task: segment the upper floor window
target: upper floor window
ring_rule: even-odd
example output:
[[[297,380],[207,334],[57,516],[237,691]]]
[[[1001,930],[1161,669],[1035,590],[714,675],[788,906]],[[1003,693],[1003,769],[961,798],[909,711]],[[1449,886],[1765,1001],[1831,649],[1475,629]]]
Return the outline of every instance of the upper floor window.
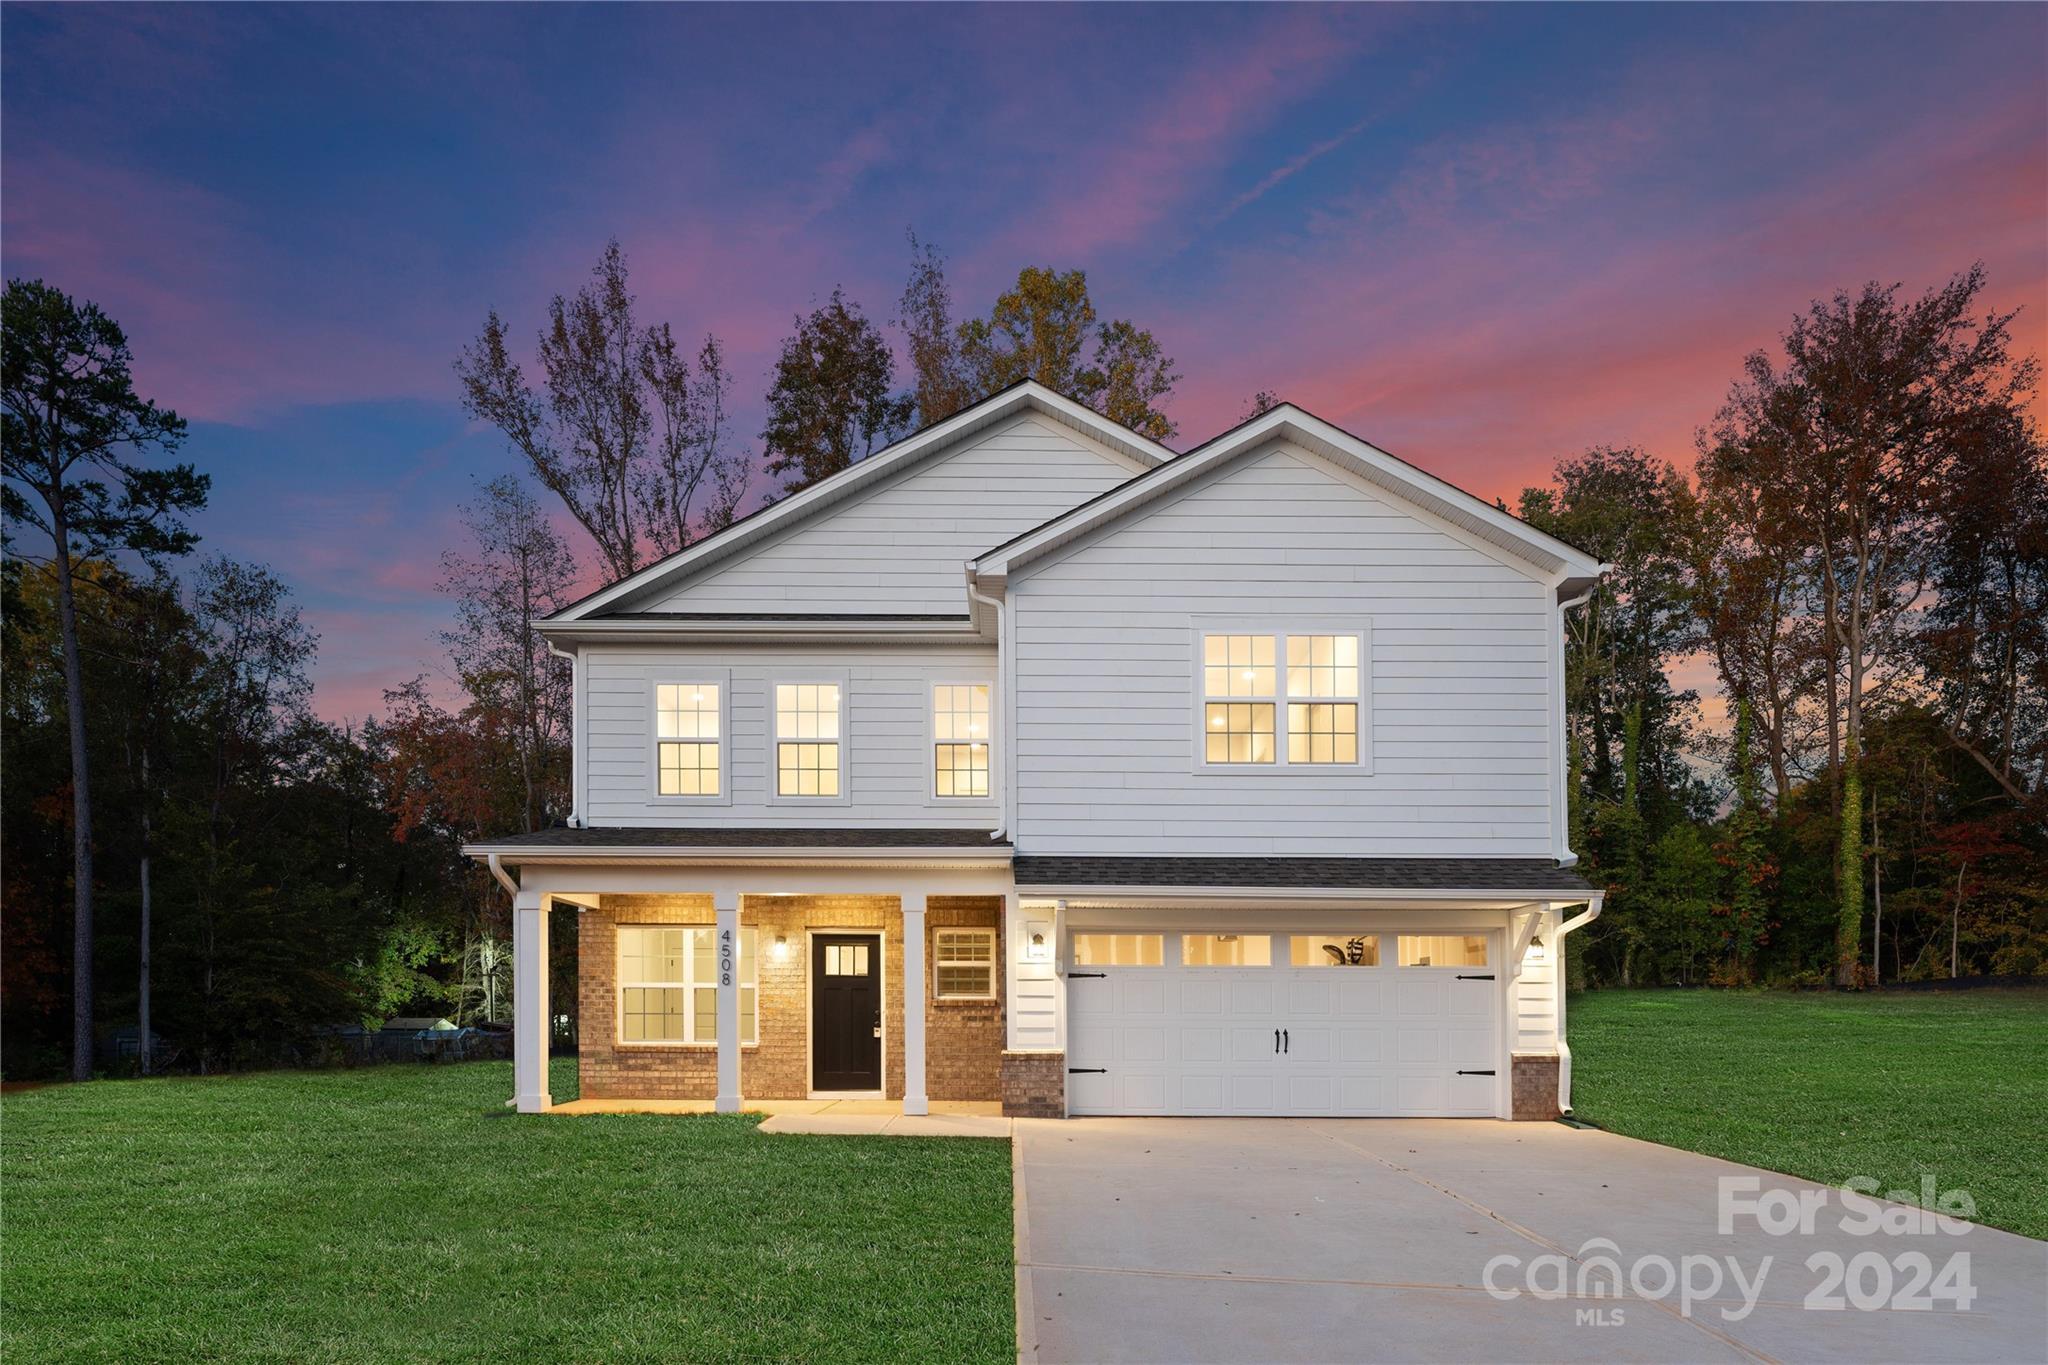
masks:
[[[985,798],[991,794],[990,689],[986,684],[940,684],[933,688],[933,791],[939,798]]]
[[[1202,761],[1205,765],[1258,765],[1299,766],[1360,764],[1364,666],[1360,632],[1263,634],[1205,633],[1200,638]]]
[[[838,798],[843,792],[842,689],[838,683],[775,684],[775,708],[776,792],[778,796]]]
[[[657,684],[656,689],[656,715],[658,794],[664,796],[716,796],[721,794],[722,757],[720,687],[710,683]]]

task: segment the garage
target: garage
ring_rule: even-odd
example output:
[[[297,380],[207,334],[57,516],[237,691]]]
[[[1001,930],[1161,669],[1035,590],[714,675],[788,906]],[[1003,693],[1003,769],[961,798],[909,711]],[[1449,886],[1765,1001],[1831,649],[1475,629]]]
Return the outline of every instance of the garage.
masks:
[[[1490,1117],[1501,1113],[1499,1075],[1504,1071],[1498,931],[1322,931],[1302,933],[1116,932],[1076,929],[1067,944],[1068,1108],[1075,1115]]]

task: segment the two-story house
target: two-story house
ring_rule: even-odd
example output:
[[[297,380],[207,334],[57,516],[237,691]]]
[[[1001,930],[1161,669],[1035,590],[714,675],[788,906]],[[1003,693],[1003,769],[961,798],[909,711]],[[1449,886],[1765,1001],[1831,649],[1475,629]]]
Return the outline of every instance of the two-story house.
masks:
[[[1562,609],[1587,594],[1604,567],[1586,554],[1288,404],[1177,455],[1042,387],[1007,389],[560,612],[542,630],[574,667],[574,816],[568,827],[471,847],[515,896],[517,1107],[547,1109],[548,915],[577,916],[581,1088],[585,1096],[707,1098],[726,1111],[756,1099],[873,1095],[922,1114],[933,1100],[1000,1100],[1007,1114],[1551,1116],[1568,1103],[1561,940],[1600,907],[1567,846]]]

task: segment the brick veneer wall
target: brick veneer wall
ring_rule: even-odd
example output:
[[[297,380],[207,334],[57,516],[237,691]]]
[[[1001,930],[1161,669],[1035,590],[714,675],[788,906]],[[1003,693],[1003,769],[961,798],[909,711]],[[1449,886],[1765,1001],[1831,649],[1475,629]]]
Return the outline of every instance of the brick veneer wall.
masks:
[[[749,1099],[803,1098],[809,1092],[807,1035],[810,947],[806,931],[877,931],[884,937],[884,1095],[903,1096],[903,951],[901,906],[894,896],[749,896],[742,902],[741,925],[758,933],[759,1041],[742,1047],[741,1095]],[[716,1045],[622,1045],[617,1040],[616,925],[638,923],[709,925],[715,920],[710,896],[602,896],[600,908],[579,914],[580,1093],[595,1098],[714,1098],[716,1091]],[[1001,1091],[997,1071],[1004,1029],[1000,1002],[934,1002],[927,993],[927,1090],[933,1099],[995,1099]],[[992,898],[934,898],[927,907],[927,933],[937,925],[980,924],[999,927],[999,901]],[[788,954],[778,962],[773,948],[778,934],[787,940]]]
[[[932,1100],[965,1101],[996,1101],[1002,1098],[1002,1058],[1005,1041],[1003,936],[1001,930],[1001,901],[996,898],[931,898],[927,905],[927,973],[935,960],[933,935],[941,928],[976,927],[995,930],[994,977],[995,998],[987,1001],[941,1000],[927,987],[927,1095]]]
[[[1003,1115],[1010,1117],[1065,1118],[1065,1056],[1063,1052],[1005,1052],[1001,1056],[1001,1072]]]
[[[1531,1121],[1555,1120],[1560,1114],[1558,1102],[1559,1057],[1547,1054],[1517,1054],[1511,1058],[1512,1119]]]

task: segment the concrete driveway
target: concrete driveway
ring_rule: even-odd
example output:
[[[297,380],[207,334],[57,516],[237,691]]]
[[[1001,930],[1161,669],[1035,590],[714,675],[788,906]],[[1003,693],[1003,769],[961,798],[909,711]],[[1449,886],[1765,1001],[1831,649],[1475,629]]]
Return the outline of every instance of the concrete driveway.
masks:
[[[2048,1244],[1983,1228],[1853,1233],[1865,1218],[1836,1191],[1677,1150],[1565,1125],[1456,1121],[1090,1119],[1017,1122],[1020,1355],[1025,1361],[1649,1361],[2036,1362],[2048,1360]],[[1798,1216],[1778,1202],[1810,1191],[1813,1231],[1771,1233],[1742,1213],[1726,1234],[1716,1228],[1722,1177],[1754,1177],[1772,1215]],[[1937,1272],[1960,1251],[1977,1296],[1965,1312],[1936,1298],[1927,1310],[1905,1308],[1917,1277],[1938,1296],[1945,1285],[1915,1274],[1915,1252]],[[1602,1251],[1641,1282],[1618,1297],[1595,1296]],[[1831,1288],[1813,1256],[1839,1256],[1851,1282]],[[1814,1290],[1842,1296],[1839,1310],[1806,1307]],[[1696,1289],[1687,1305],[1661,1265]]]

